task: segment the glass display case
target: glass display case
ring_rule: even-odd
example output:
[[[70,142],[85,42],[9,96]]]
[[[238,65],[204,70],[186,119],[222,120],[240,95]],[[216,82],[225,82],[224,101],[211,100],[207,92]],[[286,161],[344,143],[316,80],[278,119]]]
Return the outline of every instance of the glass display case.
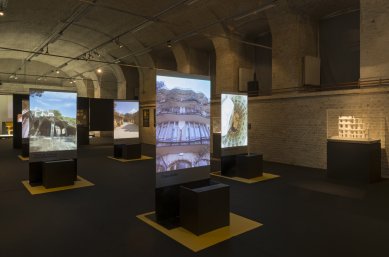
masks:
[[[327,139],[350,141],[373,141],[380,140],[383,148],[385,145],[385,116],[377,110],[361,109],[327,109]]]
[[[212,120],[212,129],[213,133],[221,133],[221,118],[219,117],[213,117]]]

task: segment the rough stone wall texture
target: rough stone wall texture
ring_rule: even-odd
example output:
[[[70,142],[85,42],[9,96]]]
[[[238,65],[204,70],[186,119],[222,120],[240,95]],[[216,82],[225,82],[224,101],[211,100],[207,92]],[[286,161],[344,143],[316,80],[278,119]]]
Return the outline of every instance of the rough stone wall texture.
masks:
[[[294,94],[249,98],[249,121],[252,127],[249,131],[249,152],[263,153],[265,161],[271,161],[294,165],[326,169],[327,109],[353,109],[374,118],[378,118],[384,122],[384,135],[382,139],[382,173],[383,177],[389,177],[389,151],[389,133],[388,129],[389,105],[389,89],[360,89],[358,90],[345,90],[333,92],[302,94]],[[214,101],[212,108],[212,117],[220,117],[220,101]]]
[[[360,44],[361,44],[360,61],[360,73],[361,79],[378,78],[389,78],[389,52],[387,49],[389,45],[389,1],[385,0],[360,0],[361,17]]]

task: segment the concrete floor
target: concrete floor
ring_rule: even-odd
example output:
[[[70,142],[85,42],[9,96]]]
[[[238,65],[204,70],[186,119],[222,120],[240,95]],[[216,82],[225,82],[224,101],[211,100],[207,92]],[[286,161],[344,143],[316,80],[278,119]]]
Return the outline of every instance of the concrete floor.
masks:
[[[31,196],[20,182],[28,178],[28,162],[22,162],[16,157],[21,151],[11,149],[11,140],[3,138],[0,142],[0,257],[11,257],[34,256],[45,257],[80,256],[84,257],[129,256],[139,257],[148,256],[184,257],[189,256],[238,256],[295,257],[361,256],[368,257],[389,256],[389,180],[366,186],[341,185],[326,180],[325,171],[271,163],[265,163],[265,171],[281,175],[281,178],[251,185],[220,179],[224,183],[231,185],[231,211],[264,224],[262,227],[204,250],[196,254],[138,220],[135,215],[154,210],[155,161],[151,160],[139,162],[121,163],[105,158],[112,152],[112,147],[104,146],[83,147],[79,149],[79,175],[95,183],[94,187],[85,188],[42,195]],[[153,148],[145,147],[144,153],[153,155]]]

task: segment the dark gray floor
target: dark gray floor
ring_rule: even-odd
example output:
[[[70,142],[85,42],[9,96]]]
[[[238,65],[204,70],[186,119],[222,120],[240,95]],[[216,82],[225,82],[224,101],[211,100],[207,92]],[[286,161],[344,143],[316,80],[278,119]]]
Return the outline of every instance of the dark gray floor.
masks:
[[[263,227],[214,246],[196,254],[138,220],[135,215],[154,210],[154,160],[130,163],[119,163],[105,157],[111,153],[111,147],[87,147],[79,149],[79,175],[93,182],[97,186],[36,196],[32,196],[22,187],[21,180],[28,179],[28,162],[21,162],[17,157],[19,150],[11,150],[11,140],[0,140],[0,257],[29,256],[46,257],[85,257],[132,256],[136,257],[151,256],[181,257],[192,256],[260,256],[277,257],[362,256],[389,256],[389,180],[365,187],[335,184],[326,180],[324,171],[271,163],[265,163],[265,171],[281,174],[282,178],[262,183],[248,185],[221,179],[219,180],[231,185],[231,210],[238,214],[263,223]],[[152,152],[151,148],[144,152]]]

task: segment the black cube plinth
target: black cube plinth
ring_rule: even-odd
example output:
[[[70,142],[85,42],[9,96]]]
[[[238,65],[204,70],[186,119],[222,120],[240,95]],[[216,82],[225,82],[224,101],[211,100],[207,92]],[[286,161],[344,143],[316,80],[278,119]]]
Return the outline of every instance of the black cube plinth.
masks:
[[[180,206],[180,184],[178,185],[173,185],[164,187],[156,188],[155,191],[155,211],[156,219],[159,224],[168,228],[176,225],[177,223],[179,226]],[[181,185],[191,187],[200,187],[209,185],[209,179],[204,179],[206,180],[195,181]]]
[[[121,159],[123,156],[123,150],[124,144],[114,144],[114,158],[116,158]]]
[[[327,139],[327,177],[332,179],[341,180],[347,182],[360,183],[364,184],[379,181],[381,178],[381,144],[379,140],[365,141],[343,140],[335,140]]]
[[[115,144],[114,147],[114,156],[115,158],[126,159],[140,159],[141,157],[141,144]]]
[[[262,176],[263,174],[263,156],[259,154],[246,154],[242,155],[237,155],[236,158],[236,164],[237,168],[236,175],[243,178],[249,179]]]
[[[194,187],[180,186],[180,222],[182,227],[197,235],[205,234],[206,233],[222,227],[229,226],[230,222],[229,215],[230,210],[229,193],[229,186],[224,184],[211,182],[208,186],[198,187]]]
[[[76,180],[77,174],[77,160],[70,159],[68,160],[64,160],[52,161],[44,162],[42,166],[42,183],[45,188],[50,188],[74,185],[74,181]]]
[[[27,158],[29,157],[29,143],[22,143],[22,157]]]
[[[42,167],[43,163],[41,162],[29,162],[29,184],[32,186],[37,186],[42,184]]]
[[[221,173],[223,176],[227,176],[231,177],[236,176],[237,173],[236,168],[236,155],[228,155],[224,156],[221,156]]]

